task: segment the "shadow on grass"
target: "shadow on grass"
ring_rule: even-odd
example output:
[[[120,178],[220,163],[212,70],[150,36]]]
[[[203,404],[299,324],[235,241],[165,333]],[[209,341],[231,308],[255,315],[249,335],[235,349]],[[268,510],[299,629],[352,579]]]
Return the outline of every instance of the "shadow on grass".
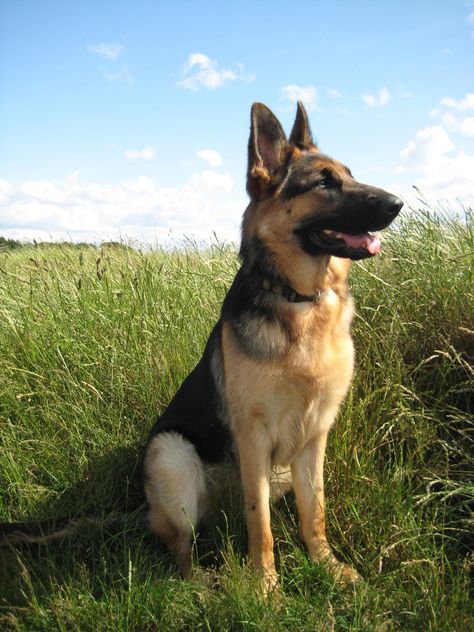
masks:
[[[110,590],[110,586],[126,588],[127,576],[131,564],[144,578],[161,580],[180,576],[174,559],[156,537],[148,532],[146,516],[147,508],[143,491],[142,470],[144,446],[132,445],[113,449],[105,454],[92,458],[82,479],[67,489],[57,498],[38,505],[33,518],[15,524],[11,531],[25,530],[33,536],[48,536],[44,542],[16,542],[4,544],[0,552],[0,614],[13,612],[49,601],[60,586],[82,586],[98,599]],[[218,569],[222,565],[230,542],[234,552],[243,558],[246,547],[246,529],[240,497],[222,499],[224,508],[214,512],[196,534],[195,557],[203,569]],[[6,532],[5,524],[0,524],[0,531]]]
[[[117,542],[126,538],[135,547],[145,533],[145,509],[141,468],[144,449],[138,444],[114,449],[100,456],[92,456],[84,476],[56,498],[37,505],[35,515],[27,518],[24,522],[13,523],[9,528],[8,523],[0,523],[0,533],[25,530],[30,535],[52,537],[42,543],[15,542],[2,545],[0,560],[0,594],[3,599],[18,604],[24,601],[25,585],[33,583],[46,586],[73,578],[77,569],[84,565],[93,565],[95,555],[104,556],[104,546],[111,546],[111,554],[117,554]]]

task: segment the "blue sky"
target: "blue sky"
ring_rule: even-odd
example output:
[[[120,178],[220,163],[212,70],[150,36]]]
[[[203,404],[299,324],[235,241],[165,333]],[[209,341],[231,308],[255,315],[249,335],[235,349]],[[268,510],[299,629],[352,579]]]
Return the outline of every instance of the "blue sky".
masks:
[[[241,215],[247,203],[244,181],[250,106],[254,100],[268,104],[289,131],[295,112],[295,99],[302,98],[308,108],[314,133],[324,151],[347,163],[357,178],[410,198],[412,184],[417,185],[431,202],[474,205],[474,0],[378,1],[220,2],[102,1],[0,0],[0,235],[22,238],[96,240],[120,236],[155,242],[182,235],[203,240],[214,232],[221,238],[237,239]]]

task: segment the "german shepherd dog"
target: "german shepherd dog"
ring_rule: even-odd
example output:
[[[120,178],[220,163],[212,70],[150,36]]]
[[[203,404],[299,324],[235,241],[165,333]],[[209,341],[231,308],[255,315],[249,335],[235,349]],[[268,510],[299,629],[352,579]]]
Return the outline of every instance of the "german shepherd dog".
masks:
[[[350,330],[354,309],[347,283],[350,261],[373,256],[380,251],[380,239],[372,233],[388,226],[404,206],[401,200],[388,192],[356,181],[346,166],[322,153],[313,141],[306,111],[300,102],[289,140],[276,116],[262,103],[252,105],[248,160],[247,189],[250,199],[242,221],[241,266],[223,302],[220,318],[212,331],[200,361],[184,381],[171,402],[151,430],[146,450],[144,469],[150,528],[175,554],[183,577],[192,574],[192,534],[208,508],[215,464],[234,459],[242,484],[248,534],[250,561],[258,572],[265,595],[274,589],[277,584],[269,503],[272,478],[283,468],[289,470],[297,504],[301,535],[312,561],[325,562],[341,581],[354,581],[359,576],[353,568],[336,560],[328,543],[325,526],[323,467],[327,436],[350,385],[353,373],[354,353]]]

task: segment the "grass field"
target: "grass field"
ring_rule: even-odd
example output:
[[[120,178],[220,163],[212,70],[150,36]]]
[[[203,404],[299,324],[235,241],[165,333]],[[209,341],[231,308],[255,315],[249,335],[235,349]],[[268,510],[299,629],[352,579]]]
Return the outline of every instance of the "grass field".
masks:
[[[352,266],[351,283],[358,309],[353,327],[358,361],[355,382],[330,438],[326,471],[329,537],[339,557],[353,563],[364,579],[356,588],[340,589],[320,566],[310,564],[298,539],[292,496],[273,509],[273,522],[281,584],[281,605],[263,601],[255,594],[253,573],[245,566],[245,525],[239,503],[221,515],[214,528],[204,527],[196,540],[197,555],[208,576],[207,584],[182,582],[170,557],[145,531],[140,459],[149,427],[199,357],[238,264],[234,250],[215,246],[206,251],[140,252],[124,247],[35,246],[0,250],[0,520],[50,520],[95,515],[99,523],[83,523],[72,537],[43,546],[3,547],[0,551],[0,630],[138,630],[264,630],[364,630],[428,630],[465,631],[474,627],[472,578],[474,533],[473,387],[474,379],[474,216],[456,222],[421,211],[387,235],[381,257]]]

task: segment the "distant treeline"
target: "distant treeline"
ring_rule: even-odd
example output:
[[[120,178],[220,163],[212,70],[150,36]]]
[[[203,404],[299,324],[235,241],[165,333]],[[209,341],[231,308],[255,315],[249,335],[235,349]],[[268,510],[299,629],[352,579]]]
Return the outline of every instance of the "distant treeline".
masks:
[[[13,239],[9,239],[2,236],[0,236],[0,248],[1,250],[12,249],[17,249],[23,247],[24,244],[21,242]]]
[[[32,241],[21,241],[0,236],[0,250],[16,250],[16,249],[36,247],[36,248],[65,247],[77,249],[92,248],[100,249],[106,247],[127,250],[131,248],[131,246],[117,241],[110,241],[102,242],[99,244],[93,244],[85,242],[47,242],[43,241],[39,242],[34,240]]]

